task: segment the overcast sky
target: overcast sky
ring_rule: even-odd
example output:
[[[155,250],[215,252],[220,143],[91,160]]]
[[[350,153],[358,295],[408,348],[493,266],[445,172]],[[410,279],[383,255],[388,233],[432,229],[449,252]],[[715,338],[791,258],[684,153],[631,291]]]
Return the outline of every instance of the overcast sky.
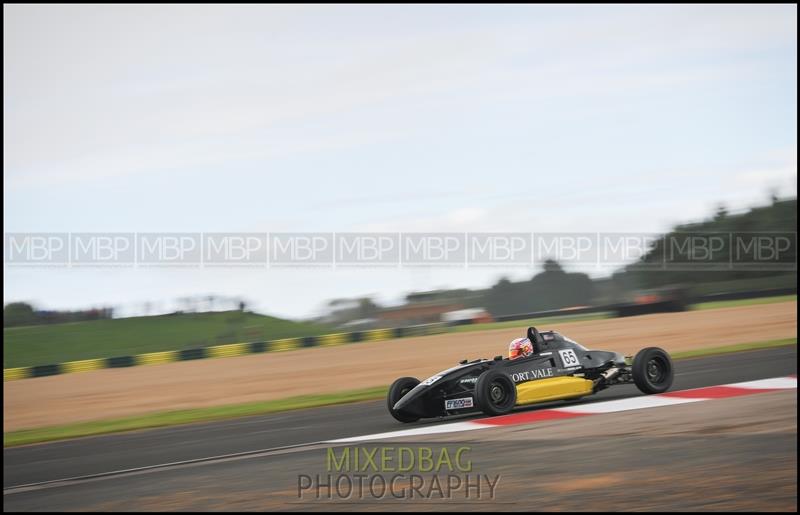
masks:
[[[4,232],[187,231],[665,231],[674,223],[706,217],[721,202],[736,210],[764,202],[772,188],[784,196],[796,196],[797,147],[797,5],[757,6],[531,6],[310,6],[250,5],[226,6],[62,6],[4,5]],[[486,287],[503,275],[528,278],[536,269],[244,270],[176,269],[22,269],[5,265],[4,301],[27,300],[47,308],[76,308],[102,304],[127,305],[197,294],[243,295],[261,312],[297,317],[315,313],[327,298],[372,294],[391,302],[408,291],[448,286]]]

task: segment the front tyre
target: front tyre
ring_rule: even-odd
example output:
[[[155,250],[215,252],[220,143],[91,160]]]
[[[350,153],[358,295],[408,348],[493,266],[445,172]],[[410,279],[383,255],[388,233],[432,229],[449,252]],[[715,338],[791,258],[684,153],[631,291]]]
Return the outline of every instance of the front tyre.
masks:
[[[475,392],[475,396],[477,407],[486,414],[491,416],[502,415],[511,412],[516,404],[516,387],[513,381],[505,374],[498,370],[487,370],[480,375],[476,383]]]
[[[655,394],[662,393],[668,390],[672,384],[674,377],[674,369],[672,361],[668,353],[661,348],[653,347],[649,347],[639,351],[634,358],[631,370],[634,382],[641,392],[647,394]]]
[[[401,410],[394,410],[393,407],[399,400],[420,383],[418,379],[411,377],[404,377],[396,380],[390,387],[387,397],[387,404],[390,414],[397,420],[401,422],[408,423],[417,421],[420,417],[407,413]]]

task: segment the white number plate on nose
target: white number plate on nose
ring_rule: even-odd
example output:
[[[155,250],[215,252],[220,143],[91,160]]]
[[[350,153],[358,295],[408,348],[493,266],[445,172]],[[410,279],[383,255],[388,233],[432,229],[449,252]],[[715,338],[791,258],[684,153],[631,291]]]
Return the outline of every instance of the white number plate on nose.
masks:
[[[578,366],[580,363],[573,349],[567,349],[565,350],[559,350],[560,357],[565,367]]]

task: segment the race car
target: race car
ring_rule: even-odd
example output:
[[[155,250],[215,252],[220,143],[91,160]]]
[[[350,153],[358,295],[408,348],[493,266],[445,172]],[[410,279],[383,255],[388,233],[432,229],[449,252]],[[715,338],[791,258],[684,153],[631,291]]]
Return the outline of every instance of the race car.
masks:
[[[391,386],[387,396],[388,411],[399,422],[413,422],[423,418],[441,417],[480,411],[491,416],[507,414],[518,406],[559,400],[576,399],[594,394],[613,385],[633,383],[645,394],[663,393],[670,388],[674,376],[672,360],[667,352],[657,347],[643,348],[632,359],[615,352],[591,350],[554,331],[539,331],[534,327],[529,327],[526,334],[532,348],[528,355],[511,359],[500,355],[492,359],[463,360],[456,366],[438,373],[422,381],[411,377],[398,378]]]

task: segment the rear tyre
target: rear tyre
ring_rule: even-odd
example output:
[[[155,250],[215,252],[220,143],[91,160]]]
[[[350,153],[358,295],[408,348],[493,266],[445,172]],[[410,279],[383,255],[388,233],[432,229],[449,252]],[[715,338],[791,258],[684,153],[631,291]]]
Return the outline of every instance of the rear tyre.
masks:
[[[420,383],[418,379],[411,377],[404,377],[396,380],[390,387],[387,397],[387,406],[390,413],[396,420],[405,423],[416,422],[420,417],[407,413],[402,410],[394,410],[393,407],[399,400]]]
[[[498,370],[487,370],[480,375],[476,383],[475,392],[475,396],[477,407],[486,414],[491,416],[502,415],[511,412],[516,404],[516,387],[513,381],[505,374]]]
[[[668,353],[661,348],[653,347],[649,347],[639,351],[634,358],[631,369],[634,382],[641,392],[648,394],[655,394],[662,393],[668,390],[672,384],[674,377],[674,369],[672,361]]]

